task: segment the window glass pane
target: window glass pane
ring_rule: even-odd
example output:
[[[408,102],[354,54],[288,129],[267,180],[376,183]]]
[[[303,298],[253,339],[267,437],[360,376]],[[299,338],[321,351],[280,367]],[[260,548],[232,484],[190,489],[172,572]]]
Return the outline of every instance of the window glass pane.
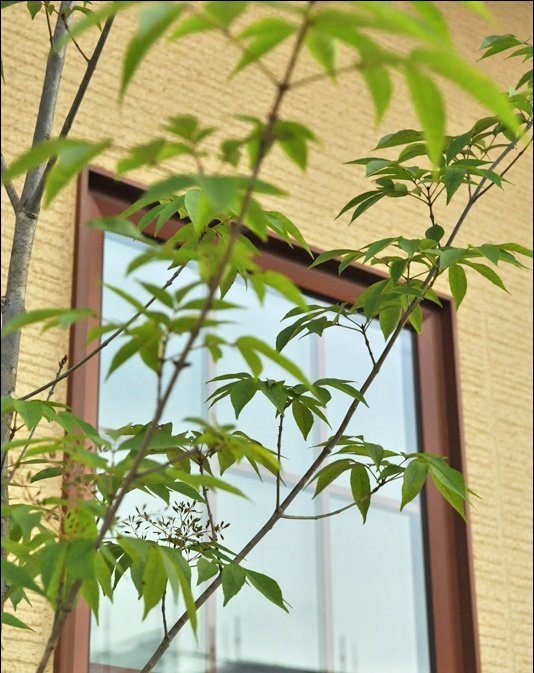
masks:
[[[363,526],[359,513],[353,509],[331,518],[333,625],[334,635],[335,673],[430,673],[429,648],[424,579],[422,564],[423,554],[421,519],[418,509],[409,505],[402,511],[374,503],[372,520]],[[332,495],[330,505],[333,511],[349,503],[350,499]]]
[[[298,521],[282,520],[267,535],[266,540],[250,553],[243,565],[251,570],[268,575],[279,582],[285,598],[291,606],[288,613],[271,603],[254,588],[247,586],[223,608],[222,594],[218,596],[217,611],[217,658],[219,671],[287,671],[291,670],[324,671],[324,616],[321,599],[323,592],[318,561],[321,551],[318,529],[312,521]],[[217,495],[217,517],[234,523],[225,534],[224,544],[237,551],[260,529],[274,509],[275,486],[273,481],[266,480],[259,486],[256,476],[233,473],[229,480],[251,498],[252,502],[222,492]],[[305,492],[299,500],[300,511],[307,516],[317,513],[317,505],[312,501],[310,492]],[[287,493],[287,488],[282,488],[282,499]]]
[[[218,672],[296,671],[352,673],[430,673],[422,524],[419,500],[412,502],[399,514],[400,483],[389,484],[374,498],[365,528],[356,508],[337,516],[317,521],[281,520],[245,561],[243,566],[277,579],[291,608],[288,615],[248,585],[223,608],[221,591],[209,609],[199,611],[199,643],[186,627],[157,668],[162,673],[200,673],[212,669],[207,658],[215,656]],[[371,409],[360,405],[346,433],[365,436],[366,440],[396,451],[418,451],[417,409],[413,334],[405,330],[366,397]],[[113,604],[103,598],[100,625],[91,626],[91,661],[137,668],[147,659],[162,638],[162,615],[156,608],[144,622],[134,588],[125,577]],[[122,344],[119,339],[102,352],[99,409],[99,427],[118,427],[132,421],[148,422],[154,413],[157,377],[136,356],[105,380],[110,361]],[[162,421],[172,422],[175,431],[184,430],[183,417],[198,416],[236,425],[234,412],[228,397],[209,410],[205,399],[221,384],[204,382],[222,374],[249,371],[238,349],[226,348],[223,360],[210,364],[203,350],[193,350]],[[362,384],[373,365],[363,339],[350,330],[327,329],[322,340],[314,336],[292,340],[283,351],[312,381],[320,377],[336,377]],[[275,482],[267,475],[261,483],[247,467],[237,466],[224,475],[249,496],[251,502],[220,491],[213,504],[217,519],[235,523],[225,531],[223,543],[237,553],[269,518],[275,507]],[[262,307],[253,292],[238,281],[224,299],[246,308],[220,312],[218,318],[227,322],[215,330],[230,343],[243,334],[256,336],[274,348],[277,333],[289,323],[281,318],[293,306],[275,292],[267,291]],[[282,500],[298,476],[308,468],[318,449],[312,448],[335,431],[351,401],[331,388],[332,400],[326,412],[332,429],[319,422],[304,442],[290,411],[285,416],[282,442],[285,487],[280,490]],[[162,287],[171,274],[163,264],[149,264],[126,277],[125,268],[143,248],[120,237],[105,235],[104,280],[144,302],[148,296],[135,277]],[[273,405],[260,392],[240,414],[238,428],[274,451],[277,447],[278,425]],[[312,501],[313,489],[303,492],[292,505],[289,513],[310,517],[340,508],[351,502],[349,480],[343,476],[320,497]],[[107,288],[103,290],[103,317],[115,320],[128,320],[135,309]],[[149,511],[162,510],[161,501],[138,493],[129,497],[130,512],[145,505]],[[261,377],[295,383],[282,368],[265,358]],[[368,329],[368,339],[375,361],[385,345],[377,323]],[[183,286],[199,279],[194,267],[185,269],[176,285]],[[182,610],[168,599],[167,620],[171,625]],[[169,347],[179,352],[181,340],[176,337]]]
[[[129,575],[125,574],[117,587],[113,604],[101,595],[100,624],[91,618],[90,662],[137,668],[150,656],[163,637],[162,612],[156,607],[143,622],[143,608]],[[152,417],[156,402],[156,375],[145,366],[137,354],[126,365],[106,378],[107,372],[114,356],[125,341],[118,338],[101,352],[99,399],[99,428],[117,428],[133,421],[146,424]],[[142,246],[123,237],[105,234],[103,277],[107,285],[115,286],[144,303],[150,296],[135,279],[141,279],[162,287],[172,273],[163,264],[149,264],[126,276],[127,265],[144,250]],[[159,673],[205,673],[207,660],[206,629],[205,615],[201,612],[199,616],[199,635],[197,643],[191,629],[185,628],[174,641],[156,669]],[[207,363],[198,351],[191,355],[192,366],[183,370],[183,381],[188,391],[187,397],[175,392],[171,397],[162,422],[172,422],[175,431],[179,431],[183,417],[202,415],[206,394],[200,384],[207,379]],[[102,320],[127,321],[134,313],[136,308],[104,286],[102,300]],[[162,513],[162,501],[136,491],[129,495],[122,512],[124,516],[134,513],[136,508],[146,507],[149,513]],[[176,605],[172,594],[166,597],[166,622],[171,625],[184,611],[183,604]],[[187,268],[181,273],[180,284],[184,285],[199,280],[195,271]],[[179,350],[179,338],[170,343],[170,348]]]
[[[229,323],[218,328],[223,337],[231,342],[244,335],[252,335],[262,340],[274,349],[278,333],[290,323],[282,321],[283,317],[293,306],[286,298],[268,289],[262,306],[251,288],[246,288],[244,282],[238,279],[224,299],[246,308],[222,313],[219,317]],[[278,425],[275,408],[262,393],[258,393],[239,415],[239,428],[272,450],[277,446]],[[320,442],[318,429],[313,429],[305,443],[290,411],[285,416],[283,428],[283,456],[287,459],[283,462],[284,470],[294,474],[303,473],[317,452],[310,448]],[[292,341],[281,351],[284,356],[296,363],[305,376],[312,382],[318,378],[318,338],[314,336]],[[222,360],[217,363],[217,375],[239,372],[249,372],[248,366],[236,348],[228,352]],[[294,385],[299,382],[281,367],[267,358],[262,358],[264,367],[260,379],[285,380],[288,385]],[[217,421],[235,423],[235,415],[228,397],[217,405]]]

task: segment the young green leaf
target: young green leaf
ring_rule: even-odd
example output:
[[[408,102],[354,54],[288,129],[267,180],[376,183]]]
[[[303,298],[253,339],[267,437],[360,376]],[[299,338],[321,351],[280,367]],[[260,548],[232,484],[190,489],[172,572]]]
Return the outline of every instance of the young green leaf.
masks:
[[[501,289],[508,293],[508,291],[499,275],[492,269],[485,265],[465,260],[463,263],[477,271],[481,275],[486,278],[491,282]]]
[[[454,264],[449,267],[448,274],[449,285],[456,309],[458,309],[466,293],[467,287],[467,278],[464,269],[458,264]]]
[[[213,562],[209,561],[204,558],[200,558],[197,562],[197,577],[198,575],[197,585],[202,583],[213,577],[218,574],[219,568],[217,564]]]
[[[405,69],[405,76],[407,80],[411,98],[422,126],[430,160],[435,167],[439,165],[445,143],[445,108],[441,94],[434,81],[419,68],[408,64]]]
[[[59,150],[58,156],[48,175],[46,182],[43,203],[46,208],[62,189],[73,179],[79,174],[84,167],[111,145],[111,140],[107,139],[97,143],[89,143],[81,141],[68,140],[63,148]]]
[[[291,407],[294,418],[303,437],[306,441],[309,433],[313,426],[313,416],[307,406],[297,399],[295,399],[292,404]]]
[[[467,173],[465,169],[456,167],[446,167],[443,176],[443,181],[445,185],[447,197],[446,203],[449,204],[454,194],[464,181]]]
[[[230,397],[235,413],[237,419],[243,408],[252,400],[258,389],[258,384],[253,378],[246,378],[235,383],[232,387],[230,393]]]
[[[249,570],[245,570],[246,578],[249,580],[250,584],[266,597],[266,598],[285,611],[288,612],[280,587],[275,580],[263,574]]]
[[[316,29],[312,25],[306,33],[304,43],[312,56],[329,76],[335,82],[335,72],[337,57],[337,48],[335,40],[331,37],[323,32]]]
[[[319,493],[331,483],[341,474],[351,468],[355,463],[349,459],[343,459],[331,463],[322,468],[313,479],[317,479],[316,489],[313,497],[315,498]]]
[[[257,60],[280,44],[296,31],[296,26],[289,22],[280,18],[268,17],[264,17],[259,19],[242,31],[238,37],[241,40],[247,40],[246,49],[232,72],[231,76],[233,76],[246,67]]]
[[[365,523],[371,500],[370,495],[370,484],[369,475],[366,467],[360,463],[355,463],[351,470],[350,481],[352,494],[357,507],[362,515],[363,523]]]
[[[400,305],[382,309],[379,314],[379,318],[380,328],[386,341],[396,328],[402,315],[402,307]]]
[[[224,566],[222,572],[222,585],[224,597],[224,600],[223,607],[241,590],[246,578],[246,573],[244,569],[236,563],[233,562]]]
[[[138,12],[139,29],[128,45],[124,60],[121,78],[120,99],[123,99],[127,88],[135,72],[148,52],[180,15],[183,11],[185,4],[178,2],[155,2],[141,7]]]
[[[17,628],[26,629],[34,632],[34,629],[32,628],[16,617],[2,610],[2,618],[1,620],[3,624]]]
[[[402,499],[400,509],[402,510],[404,506],[416,497],[420,492],[425,482],[428,471],[428,463],[415,459],[410,462],[404,472],[402,490]]]
[[[150,610],[161,601],[164,592],[167,584],[167,577],[158,546],[154,543],[149,549],[142,577],[142,589],[144,608],[143,619],[145,619]]]

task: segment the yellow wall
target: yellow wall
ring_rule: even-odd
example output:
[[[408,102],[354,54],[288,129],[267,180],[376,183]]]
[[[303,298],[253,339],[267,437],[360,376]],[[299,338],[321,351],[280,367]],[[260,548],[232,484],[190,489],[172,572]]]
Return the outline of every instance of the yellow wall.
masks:
[[[510,267],[501,271],[510,296],[477,276],[469,275],[470,290],[458,315],[458,329],[463,412],[469,486],[482,496],[471,516],[479,629],[483,673],[525,673],[532,669],[531,537],[532,485],[531,402],[532,280],[530,271],[521,272]],[[262,176],[287,188],[294,196],[279,207],[296,221],[310,243],[321,249],[358,246],[390,235],[419,236],[429,224],[414,202],[385,200],[349,229],[348,218],[332,221],[342,205],[367,187],[360,170],[342,163],[367,154],[384,133],[418,126],[407,103],[404,83],[397,81],[395,100],[380,129],[373,127],[374,112],[362,80],[346,75],[335,89],[325,80],[295,91],[284,103],[282,116],[303,121],[325,142],[311,157],[307,175],[301,174],[273,151]],[[231,115],[239,111],[263,117],[273,97],[273,90],[253,67],[230,82],[225,78],[237,53],[216,35],[201,35],[155,49],[140,68],[121,107],[116,102],[123,47],[134,26],[131,16],[119,16],[71,136],[95,139],[113,135],[116,144],[95,163],[112,170],[123,148],[150,139],[169,115],[196,113],[205,123],[239,133],[241,129]],[[32,136],[46,45],[46,27],[42,14],[31,23],[24,4],[3,12],[2,56],[6,80],[2,93],[2,150],[8,163],[27,146]],[[40,218],[28,292],[28,309],[70,305],[75,191],[73,183]],[[465,224],[458,244],[515,241],[532,246],[532,164],[530,155],[512,170],[505,191],[492,190]],[[499,24],[492,27],[454,2],[439,2],[452,24],[453,35],[461,51],[473,60],[485,35],[511,32],[526,40],[531,35],[532,2],[488,2]],[[52,378],[59,360],[68,351],[67,334],[48,332],[36,339],[37,331],[25,331],[17,393],[23,394]],[[13,633],[4,654],[4,673],[30,671],[50,626],[50,615],[39,600],[24,617],[36,633]],[[483,113],[460,91],[448,89],[449,132],[465,131]],[[83,70],[82,58],[70,48],[57,117],[65,115]],[[481,63],[504,87],[516,82],[519,61],[495,58]],[[2,191],[2,274],[8,262],[12,218],[7,199]],[[452,226],[462,204],[437,212],[438,222],[447,229]],[[161,167],[150,174],[143,169],[131,176],[142,182],[167,174]],[[281,71],[287,52],[282,46],[271,61],[274,71]],[[298,77],[317,71],[308,56],[299,64]],[[168,164],[179,171],[195,169],[185,160]],[[64,400],[66,388],[61,384],[54,398]],[[90,42],[82,40],[82,46],[90,52]]]

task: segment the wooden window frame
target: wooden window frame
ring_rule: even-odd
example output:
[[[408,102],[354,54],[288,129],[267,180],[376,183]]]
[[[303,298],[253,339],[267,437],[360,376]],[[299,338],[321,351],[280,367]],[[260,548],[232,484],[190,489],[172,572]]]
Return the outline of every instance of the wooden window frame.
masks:
[[[434,673],[480,673],[480,665],[471,545],[469,529],[430,482],[422,491],[426,518],[426,561],[430,623],[430,649]],[[421,445],[427,451],[447,457],[451,466],[465,473],[465,463],[456,339],[456,316],[452,301],[447,296],[440,296],[443,308],[427,302],[423,307],[423,331],[416,341],[416,379],[419,389],[419,418]],[[90,307],[99,312],[101,301],[101,286],[92,280],[102,278],[103,232],[85,227],[85,223],[97,217],[117,215],[143,194],[142,186],[126,180],[117,182],[112,175],[100,169],[90,168],[80,175],[78,185],[72,302],[73,307]],[[269,240],[268,246],[262,245],[262,266],[285,274],[304,290],[337,301],[351,301],[370,284],[384,277],[359,266],[348,267],[341,278],[338,274],[336,262],[332,262],[310,270],[308,254],[298,248],[290,249],[282,242],[274,238]],[[65,623],[55,659],[54,673],[132,673],[132,669],[113,666],[89,664],[89,643],[90,611],[81,599]],[[68,403],[76,413],[96,425],[98,401],[99,359],[97,355],[69,378]],[[87,333],[96,321],[76,325],[72,330],[69,361],[76,364],[88,354]],[[157,236],[164,240],[176,230],[179,221],[169,221]]]

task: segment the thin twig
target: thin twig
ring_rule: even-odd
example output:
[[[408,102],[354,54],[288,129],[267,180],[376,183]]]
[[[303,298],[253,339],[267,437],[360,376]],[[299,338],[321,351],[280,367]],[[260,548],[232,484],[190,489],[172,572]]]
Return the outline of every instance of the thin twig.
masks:
[[[100,36],[91,58],[88,60],[86,70],[74,99],[68,112],[60,132],[60,137],[66,137],[70,130],[95,70],[108,37],[115,18],[114,15],[106,20]]]
[[[78,51],[88,64],[90,60],[85,54],[81,48],[78,43],[72,35],[68,27],[67,26],[67,31],[70,37],[70,38]]]
[[[362,335],[373,365],[374,366],[376,366],[376,361],[369,341],[367,335],[367,329],[368,325],[365,327],[361,328],[360,332]]]
[[[216,541],[217,537],[217,533],[214,519],[213,514],[209,500],[208,494],[208,490],[203,484],[202,489],[202,493],[206,503],[206,508],[210,525],[212,541]],[[200,460],[199,465],[200,474],[203,475],[204,473],[203,464]]]
[[[161,602],[162,620],[163,622],[164,638],[168,638],[168,631],[165,606],[166,593],[166,589],[165,589],[162,596]]]
[[[111,343],[117,337],[125,331],[136,320],[156,301],[157,297],[154,295],[147,301],[142,310],[133,315],[129,320],[120,327],[108,338],[81,360],[58,377],[51,381],[23,396],[18,399],[26,400],[42,392],[68,376],[82,366]],[[185,267],[185,264],[179,268],[167,282],[163,285],[162,290],[167,289],[181,273]]]
[[[376,487],[371,490],[370,493],[335,511],[317,515],[292,515],[282,514],[281,518],[292,520],[317,520],[330,517],[338,514],[371,499],[373,495],[386,485],[399,478],[400,476],[396,475],[391,478],[379,482]]]
[[[23,448],[14,465],[8,477],[8,484],[12,481],[15,473],[20,466],[23,458],[26,452],[29,447],[31,441],[37,428],[37,424],[31,431],[28,437],[27,443]],[[60,374],[62,369],[66,363],[68,359],[66,354],[60,361],[56,375],[56,379]],[[55,390],[55,383],[49,390],[46,399],[48,402],[52,397]],[[2,457],[2,467],[4,459],[7,455],[6,451]]]
[[[281,473],[281,450],[282,440],[283,426],[284,414],[281,412],[280,417],[277,441],[277,457],[279,465],[279,469],[276,476],[276,509],[278,509],[280,502]]]
[[[360,403],[356,398],[350,405],[336,432],[330,439],[319,455],[273,514],[256,534],[243,548],[235,558],[234,562],[239,564],[283,516],[285,511],[297,496],[306,486],[330,454],[341,438]],[[414,310],[421,303],[422,298],[416,297],[409,305],[398,325],[388,341],[384,350],[360,390],[361,394],[365,394],[374,381]],[[169,638],[161,643],[140,673],[149,673],[169,646],[170,642],[190,619],[186,611],[169,631]],[[219,575],[198,598],[195,603],[197,609],[202,606],[217,589],[221,584],[223,578]],[[470,198],[449,239],[449,245],[455,237],[478,197],[477,192]],[[420,289],[423,297],[427,288],[431,287],[437,278],[438,268],[434,267],[428,273]]]
[[[20,207],[20,199],[16,190],[11,180],[5,182],[4,185],[5,189],[15,213],[15,214],[19,211]],[[3,174],[7,167],[3,154],[0,154],[1,166],[1,173]]]

